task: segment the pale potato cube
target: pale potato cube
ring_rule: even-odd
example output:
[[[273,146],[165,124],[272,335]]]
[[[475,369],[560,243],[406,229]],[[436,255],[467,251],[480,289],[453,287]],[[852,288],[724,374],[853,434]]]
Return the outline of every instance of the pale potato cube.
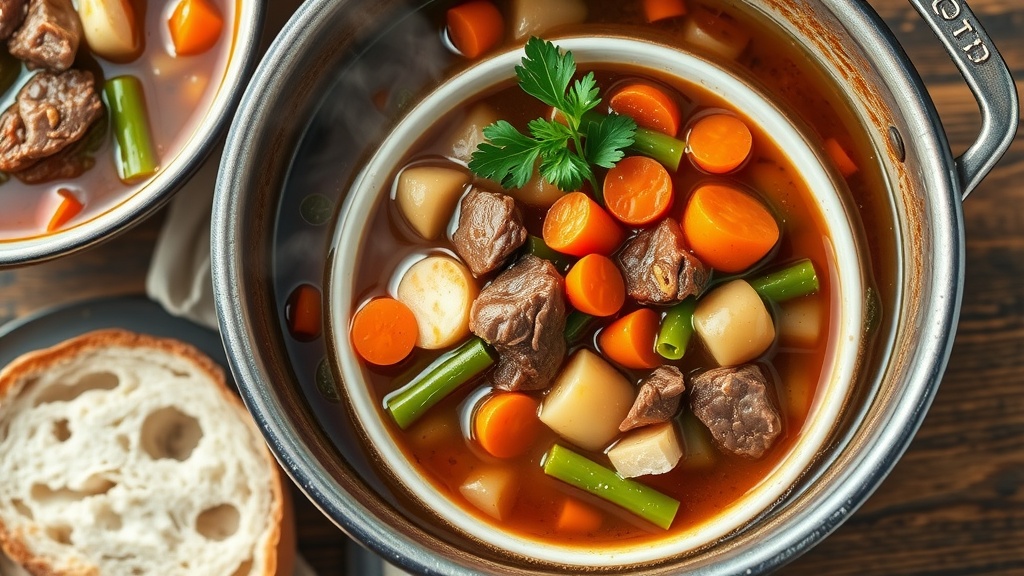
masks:
[[[780,341],[784,344],[799,347],[809,348],[816,345],[820,337],[822,326],[821,306],[817,297],[805,297],[785,302],[780,305],[779,326]]]
[[[515,502],[518,491],[518,485],[515,474],[511,469],[494,467],[475,470],[459,487],[460,493],[473,505],[486,514],[500,521],[508,517]]]
[[[607,452],[608,457],[620,476],[630,478],[647,475],[667,473],[676,466],[683,454],[678,434],[672,421],[639,428],[628,433]]]
[[[454,130],[450,133],[449,140],[452,158],[468,163],[472,154],[477,148],[480,143],[486,140],[483,134],[483,129],[499,120],[499,116],[495,110],[486,104],[477,104],[471,108],[464,118],[458,123]]]
[[[511,7],[509,20],[511,24],[513,37],[517,40],[523,40],[531,36],[542,36],[551,29],[562,25],[579,23],[585,21],[587,14],[587,8],[584,0],[513,0]]]
[[[448,256],[430,256],[414,263],[402,277],[397,290],[397,299],[408,306],[416,319],[419,332],[416,345],[425,349],[436,349],[448,347],[465,339],[469,334],[469,317],[471,306],[478,293],[478,288],[472,274],[463,264]]]
[[[736,279],[716,288],[699,300],[693,318],[694,328],[716,361],[722,366],[733,366],[753,360],[767,350],[775,340],[775,329],[771,316],[757,292],[744,280]]]
[[[395,199],[400,210],[406,220],[419,235],[426,239],[431,240],[440,237],[445,230],[455,211],[456,205],[470,180],[469,174],[455,167],[422,165],[407,168],[401,172],[397,180],[395,191]]]
[[[683,41],[692,45],[703,49],[720,56],[726,60],[735,60],[743,53],[751,39],[750,34],[731,17],[720,12],[702,8],[698,8],[687,18],[683,26],[681,34]]]
[[[573,356],[555,380],[540,409],[540,420],[562,437],[587,450],[601,450],[619,434],[618,427],[629,411],[634,401],[636,393],[634,388],[626,378],[600,356],[586,349],[582,349]]]
[[[529,181],[521,188],[513,188],[505,191],[511,196],[518,201],[531,206],[543,208],[547,208],[564,195],[565,193],[556,186],[550,183],[540,176],[539,171],[535,168],[533,175]],[[538,159],[537,166],[541,163]]]

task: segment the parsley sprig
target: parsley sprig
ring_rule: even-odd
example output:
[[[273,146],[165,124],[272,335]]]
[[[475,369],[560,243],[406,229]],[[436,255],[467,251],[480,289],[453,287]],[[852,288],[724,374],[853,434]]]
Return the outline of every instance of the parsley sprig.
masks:
[[[480,144],[470,159],[469,168],[480,177],[498,181],[504,188],[522,188],[529,180],[539,157],[539,172],[543,178],[564,191],[578,191],[585,179],[597,189],[592,165],[611,169],[624,155],[623,149],[633,144],[637,126],[633,119],[619,115],[589,115],[584,123],[584,115],[595,108],[601,101],[593,71],[573,82],[577,65],[570,51],[562,52],[552,43],[532,36],[526,44],[522,65],[515,68],[520,87],[527,93],[562,113],[565,123],[539,118],[530,121],[527,126],[528,134],[523,134],[508,122],[501,120],[484,128],[483,133],[487,141]]]

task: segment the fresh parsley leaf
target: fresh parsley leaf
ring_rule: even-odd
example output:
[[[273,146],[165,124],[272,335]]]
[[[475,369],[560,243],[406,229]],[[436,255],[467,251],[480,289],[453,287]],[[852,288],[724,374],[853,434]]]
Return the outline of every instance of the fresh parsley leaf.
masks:
[[[481,143],[473,154],[468,165],[472,171],[481,177],[497,181],[505,188],[522,188],[532,176],[533,169],[540,152],[536,141],[521,133],[507,121],[500,120],[484,128],[483,133],[488,142]]]
[[[630,117],[615,114],[602,117],[600,121],[587,123],[584,147],[584,155],[587,161],[595,165],[605,168],[612,168],[624,155],[623,150],[633,143],[637,125]]]
[[[623,157],[625,148],[633,144],[636,127],[635,122],[627,116],[587,114],[601,102],[595,75],[591,72],[573,82],[577,66],[571,52],[562,53],[554,44],[532,36],[525,45],[525,56],[515,70],[521,89],[545,104],[556,108],[564,118],[564,123],[540,118],[530,121],[527,126],[528,135],[520,132],[507,121],[502,120],[485,128],[483,133],[488,142],[481,143],[470,159],[469,168],[478,176],[497,181],[505,188],[522,188],[530,179],[536,166],[542,177],[564,191],[579,190],[584,181],[589,181],[598,192],[592,165],[610,169]]]

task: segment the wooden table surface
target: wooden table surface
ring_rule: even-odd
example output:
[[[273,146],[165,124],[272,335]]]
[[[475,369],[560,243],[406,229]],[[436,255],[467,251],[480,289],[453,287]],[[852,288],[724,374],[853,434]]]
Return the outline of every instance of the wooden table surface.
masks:
[[[910,448],[874,495],[829,538],[781,570],[781,574],[1024,574],[1024,135],[1019,131],[1010,150],[965,204],[967,277],[960,322],[950,362],[937,396]],[[0,323],[61,303],[103,295],[141,293],[151,251],[163,218],[161,213],[112,241],[67,258],[35,266],[0,272]],[[975,101],[936,39],[906,0],[874,0],[870,1],[898,35],[925,80],[943,120],[955,152],[960,153],[975,139],[980,121]],[[1024,76],[1024,0],[973,0],[969,2],[1006,59],[1021,89]],[[345,573],[343,558],[346,538],[296,491],[300,551],[321,575]]]

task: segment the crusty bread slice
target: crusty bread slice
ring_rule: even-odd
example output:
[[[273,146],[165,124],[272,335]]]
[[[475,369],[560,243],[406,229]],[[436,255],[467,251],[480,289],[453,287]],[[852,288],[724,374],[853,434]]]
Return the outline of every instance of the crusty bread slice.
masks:
[[[261,436],[238,398],[225,385],[222,370],[198,350],[183,343],[113,329],[86,334],[54,347],[22,356],[0,372],[0,545],[13,560],[35,575],[169,575],[262,576],[290,573],[291,565],[278,572],[284,498],[278,469]]]

